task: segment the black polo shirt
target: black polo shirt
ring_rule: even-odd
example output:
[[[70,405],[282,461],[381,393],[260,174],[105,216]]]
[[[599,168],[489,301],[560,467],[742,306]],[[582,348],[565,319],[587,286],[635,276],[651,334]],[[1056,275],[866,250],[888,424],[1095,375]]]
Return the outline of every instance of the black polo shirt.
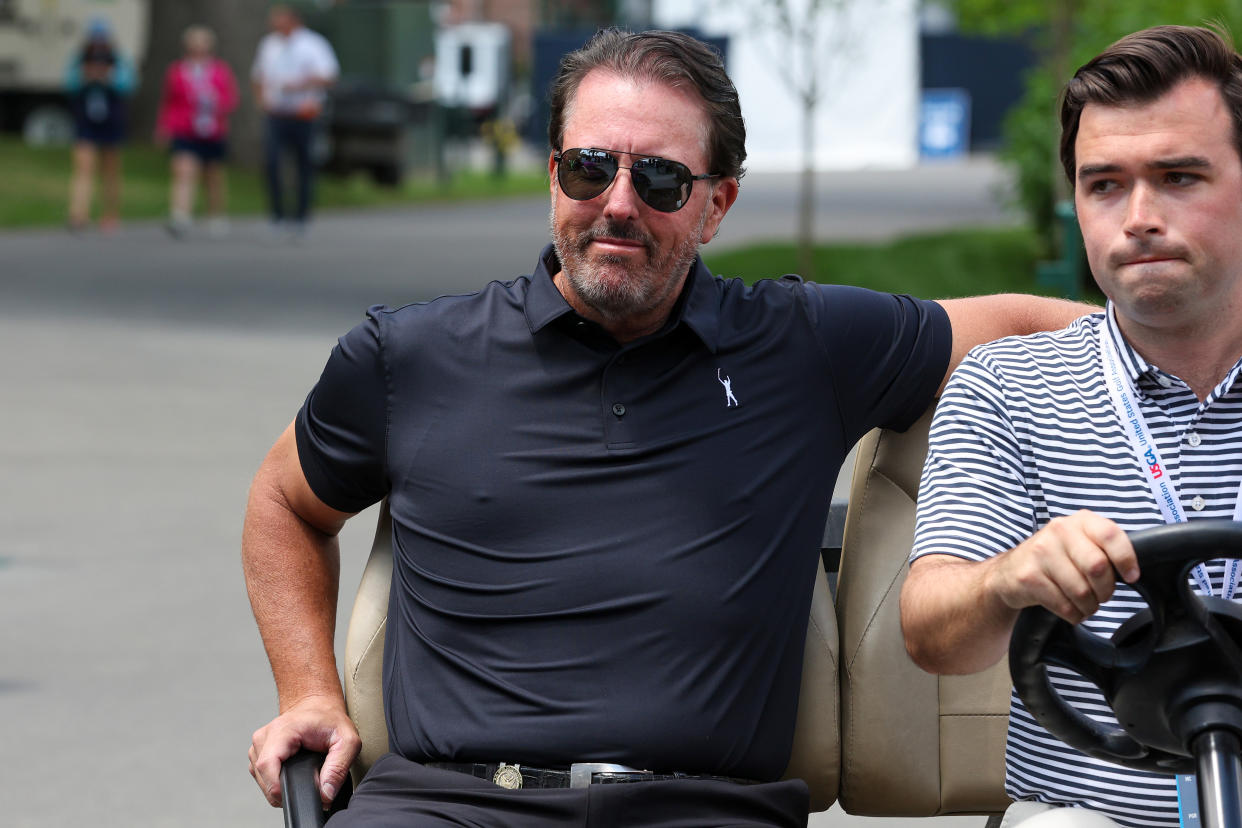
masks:
[[[550,280],[558,265],[549,246],[532,276],[489,285],[479,292],[394,309],[372,308],[366,321],[342,338],[295,422],[299,456],[310,486],[325,503],[350,513],[388,496],[394,524],[394,573],[384,661],[384,696],[392,749],[414,759],[487,760],[543,765],[602,760],[643,768],[775,779],[789,758],[814,567],[834,481],[848,448],[872,426],[907,427],[928,406],[946,369],[951,339],[947,315],[934,303],[847,287],[716,279],[698,260],[669,323],[657,333],[623,346],[572,310]]]

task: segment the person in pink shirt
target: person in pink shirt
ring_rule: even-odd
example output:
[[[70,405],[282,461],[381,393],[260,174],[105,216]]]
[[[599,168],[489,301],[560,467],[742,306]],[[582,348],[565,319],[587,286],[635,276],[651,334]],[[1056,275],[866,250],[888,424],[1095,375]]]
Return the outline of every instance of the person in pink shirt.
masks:
[[[190,228],[200,174],[204,181],[207,199],[208,231],[213,237],[227,234],[225,160],[227,156],[228,115],[236,108],[239,98],[235,77],[227,63],[214,56],[215,36],[211,29],[201,25],[192,25],[185,30],[183,37],[184,57],[170,65],[165,77],[156,130],[156,141],[170,145],[171,159],[170,213],[167,229],[175,238],[182,238]]]

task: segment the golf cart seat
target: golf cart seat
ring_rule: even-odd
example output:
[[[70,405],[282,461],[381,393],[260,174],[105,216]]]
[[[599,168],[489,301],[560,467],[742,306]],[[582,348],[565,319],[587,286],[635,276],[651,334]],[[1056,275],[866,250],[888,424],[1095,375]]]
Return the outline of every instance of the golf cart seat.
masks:
[[[836,619],[825,573],[822,566],[817,571],[813,602],[810,613],[794,745],[785,777],[803,778],[811,789],[811,811],[826,810],[836,799],[840,766],[837,641]],[[381,668],[392,569],[391,520],[386,503],[382,506],[371,553],[361,578],[348,629],[345,652],[344,688],[348,711],[358,729],[362,742],[362,749],[350,772],[356,784],[388,747],[382,695]]]
[[[839,799],[847,813],[871,816],[930,816],[956,814],[1000,814],[1011,804],[1004,792],[1004,753],[1011,686],[1006,661],[971,676],[935,676],[918,669],[906,652],[900,624],[899,598],[913,536],[916,500],[932,413],[931,409],[907,431],[872,430],[858,445],[836,593],[837,617],[840,634],[840,675],[842,760]]]

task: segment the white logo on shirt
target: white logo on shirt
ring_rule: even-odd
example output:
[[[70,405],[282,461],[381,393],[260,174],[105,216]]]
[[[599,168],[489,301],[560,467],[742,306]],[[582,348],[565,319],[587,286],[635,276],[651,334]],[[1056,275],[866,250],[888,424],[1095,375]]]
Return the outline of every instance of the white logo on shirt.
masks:
[[[732,391],[731,384],[731,378],[727,376],[722,377],[720,369],[718,367],[717,376],[718,380],[724,388],[726,395],[726,407],[733,407],[738,406],[738,402]]]

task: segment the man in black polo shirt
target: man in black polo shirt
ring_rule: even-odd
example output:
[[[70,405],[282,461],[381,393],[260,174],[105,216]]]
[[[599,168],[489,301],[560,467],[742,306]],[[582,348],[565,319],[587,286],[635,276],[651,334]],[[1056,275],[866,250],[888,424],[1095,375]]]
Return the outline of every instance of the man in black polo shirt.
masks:
[[[380,759],[335,824],[652,825],[800,825],[806,822],[806,788],[800,781],[777,782],[789,759],[814,566],[834,480],[849,446],[873,426],[904,428],[921,414],[967,347],[1005,334],[1060,327],[1083,311],[1079,305],[1019,296],[933,302],[787,279],[749,286],[712,277],[697,256],[736,198],[746,150],[737,95],[716,53],[682,34],[611,32],[566,58],[554,86],[549,133],[553,244],[543,251],[531,276],[400,309],[372,308],[365,322],[342,338],[300,413],[264,460],[251,493],[242,547],[251,599],[276,677],[282,714],[254,735],[251,770],[270,802],[280,803],[278,768],[299,746],[328,751],[321,792],[330,801],[359,747],[345,710],[332,647],[337,579],[336,533],[349,516],[387,496],[394,523],[394,576],[385,652],[385,703],[392,754]],[[583,788],[539,788],[576,762],[604,762],[691,778]],[[472,764],[519,766],[524,788],[513,792],[468,774]]]

